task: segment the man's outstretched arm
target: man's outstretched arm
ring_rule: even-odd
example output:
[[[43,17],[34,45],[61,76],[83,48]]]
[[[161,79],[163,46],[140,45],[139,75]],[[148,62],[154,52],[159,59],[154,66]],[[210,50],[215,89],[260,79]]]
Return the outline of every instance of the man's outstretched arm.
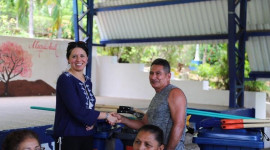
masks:
[[[136,120],[130,119],[117,113],[114,113],[113,116],[116,116],[118,120],[117,123],[122,123],[129,127],[129,128],[136,129],[136,130],[140,128],[144,125],[148,123],[148,119],[146,113],[144,116],[142,119],[143,120]]]

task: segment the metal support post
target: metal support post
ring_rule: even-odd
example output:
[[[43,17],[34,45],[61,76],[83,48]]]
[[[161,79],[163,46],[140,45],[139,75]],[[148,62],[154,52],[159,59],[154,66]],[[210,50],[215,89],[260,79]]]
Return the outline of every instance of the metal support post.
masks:
[[[75,42],[78,42],[79,40],[79,33],[78,18],[78,4],[77,0],[73,0],[73,22],[74,28]]]
[[[86,76],[87,74],[90,78],[91,77],[92,59],[92,48],[93,44],[92,40],[93,34],[93,22],[94,10],[93,5],[94,7],[94,1],[92,0],[87,0],[87,2],[86,2],[83,0],[81,0],[82,6],[83,8],[84,6],[87,8],[85,12],[82,12],[81,16],[78,16],[78,2],[77,0],[73,0],[73,12],[74,26],[75,40],[76,42],[80,41],[79,37],[79,30],[83,31],[81,32],[87,35],[84,41],[87,43],[88,51],[89,54],[88,59],[88,63],[86,67]],[[85,17],[86,15],[87,21],[86,19],[86,29],[84,29],[85,27],[81,26],[80,26],[79,22],[82,21]]]
[[[94,0],[87,0],[88,10],[89,10],[87,14],[87,42],[86,40],[87,44],[89,53],[88,59],[88,63],[86,69],[86,75],[90,76],[91,77],[92,60],[92,48],[93,44],[92,46],[93,41],[92,43],[93,37],[93,27],[94,11]]]
[[[229,70],[229,74],[230,94],[229,107],[232,108],[240,107],[244,107],[244,73],[245,53],[246,31],[246,18],[247,0],[228,0],[228,22],[229,26],[228,33],[228,50]],[[241,7],[240,8],[240,18],[235,11],[237,6]]]

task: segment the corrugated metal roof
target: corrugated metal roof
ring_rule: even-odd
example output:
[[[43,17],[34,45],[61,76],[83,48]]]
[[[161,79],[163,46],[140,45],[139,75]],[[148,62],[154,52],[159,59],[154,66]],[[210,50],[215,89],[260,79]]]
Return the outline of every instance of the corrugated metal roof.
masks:
[[[252,71],[256,71],[269,72],[270,70],[270,36],[266,37],[250,37],[246,44],[246,48],[249,59],[250,65]]]
[[[164,38],[182,36],[196,36],[222,34],[228,34],[228,7],[227,0],[210,0],[208,1],[203,1],[170,5],[163,5],[152,7],[146,7],[127,9],[117,9],[109,11],[98,11],[96,19],[97,19],[98,26],[100,33],[101,41],[121,39],[139,39],[160,38]],[[254,36],[255,37],[249,37],[246,47],[252,71],[270,71],[270,36],[262,36],[258,37]],[[249,0],[247,8],[247,31],[270,30],[270,0]],[[99,3],[97,3],[95,8],[104,8],[114,6],[123,6],[129,4],[138,4],[161,1],[162,0],[104,0]],[[179,42],[173,41],[153,43],[142,43],[148,45],[167,44],[180,44],[203,43],[222,43],[227,42],[227,39],[217,39],[215,40],[206,40],[186,41],[184,40]],[[141,43],[114,43],[110,46],[137,45],[143,45]]]
[[[103,11],[97,13],[97,18],[101,35],[102,40],[122,39],[145,38],[162,37],[166,37],[198,35],[213,34],[217,33],[219,34],[223,34],[227,33],[228,28],[227,9],[226,0],[218,1],[211,1],[192,3],[151,7],[121,10],[109,11]],[[126,0],[122,2],[126,2]]]
[[[270,28],[270,1],[268,0],[252,0],[248,2],[247,11],[247,30],[269,30]]]

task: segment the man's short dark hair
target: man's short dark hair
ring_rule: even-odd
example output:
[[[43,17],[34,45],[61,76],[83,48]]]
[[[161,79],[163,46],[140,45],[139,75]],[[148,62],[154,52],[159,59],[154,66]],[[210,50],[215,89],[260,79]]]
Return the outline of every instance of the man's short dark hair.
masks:
[[[164,59],[160,58],[155,59],[152,63],[151,66],[156,65],[162,65],[164,70],[166,73],[170,73],[170,65],[168,61]]]

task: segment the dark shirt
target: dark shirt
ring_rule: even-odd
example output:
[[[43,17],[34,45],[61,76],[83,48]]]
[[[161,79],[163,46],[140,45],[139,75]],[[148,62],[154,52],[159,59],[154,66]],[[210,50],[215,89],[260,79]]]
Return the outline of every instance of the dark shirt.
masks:
[[[91,126],[95,124],[100,113],[100,112],[94,110],[96,100],[92,92],[92,84],[90,78],[87,76],[85,76],[85,83],[82,82],[78,79],[68,72],[63,72],[59,77],[57,81],[56,92],[56,108],[54,126],[54,137],[65,136],[88,136],[93,134],[93,130],[86,131],[86,125]]]

